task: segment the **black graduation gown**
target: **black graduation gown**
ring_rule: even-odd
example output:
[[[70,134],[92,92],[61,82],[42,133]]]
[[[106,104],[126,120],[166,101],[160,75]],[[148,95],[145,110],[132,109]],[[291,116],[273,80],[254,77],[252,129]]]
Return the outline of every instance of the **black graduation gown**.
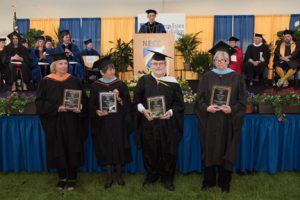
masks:
[[[46,152],[48,168],[76,168],[84,164],[84,151],[83,149],[84,141],[87,131],[86,123],[85,119],[87,118],[87,96],[80,81],[73,76],[69,76],[65,81],[58,81],[47,77],[43,78],[39,84],[36,99],[36,104],[37,112],[40,116],[41,121],[46,135]],[[70,111],[66,112],[58,112],[58,107],[63,104],[64,89],[71,89],[82,90],[82,104],[83,108],[81,113],[75,113]]]
[[[155,138],[161,140],[162,152],[176,156],[179,143],[181,139],[183,131],[184,104],[183,100],[183,96],[179,84],[175,83],[168,82],[158,83],[152,75],[145,75],[140,78],[134,91],[134,107],[136,110],[135,122],[135,127],[136,141],[138,146],[143,148],[143,144],[141,142],[141,136],[149,134],[149,131],[153,130],[158,131],[161,133],[153,137],[161,137],[159,138]],[[150,122],[137,110],[137,104],[142,103],[145,108],[148,109],[147,98],[155,96],[161,96],[164,95],[166,107],[166,111],[172,108],[173,112],[173,116],[168,120],[164,120],[156,119]]]
[[[292,42],[291,45],[285,45],[285,43],[283,43],[279,45],[277,45],[274,51],[274,60],[273,58],[274,67],[280,67],[286,70],[289,68],[295,69],[299,67],[300,63],[300,50],[299,43]],[[290,61],[288,62],[280,60],[280,56],[281,58],[283,56],[291,56]]]
[[[260,45],[262,46],[257,47],[252,44],[250,44],[247,49],[245,54],[244,63],[245,63],[249,62],[249,59],[252,59],[254,61],[259,61],[260,59],[260,52],[264,53],[261,55],[263,56],[265,65],[267,66],[269,62],[270,56],[270,51],[267,45],[265,44]]]
[[[31,70],[32,64],[29,56],[28,49],[24,47],[20,44],[16,47],[18,48],[14,48],[14,46],[11,42],[5,49],[6,53],[5,64],[8,65],[9,65],[11,61],[10,62],[11,57],[12,57],[16,54],[23,58],[22,72],[22,76],[25,83],[28,83],[31,79]],[[8,68],[7,81],[12,84],[14,77],[10,76],[15,72],[10,72],[10,70]]]
[[[128,88],[126,84],[120,80],[116,80],[108,84],[98,81],[94,82],[91,86],[89,107],[90,108],[92,131],[93,144],[98,163],[105,166],[105,165],[124,164],[130,162],[131,160],[129,137],[131,129],[131,101]],[[106,116],[100,117],[96,114],[96,110],[99,110],[99,92],[107,92],[112,91],[116,88],[119,92],[120,98],[122,98],[122,105],[118,103],[117,108],[117,113],[111,113]]]
[[[7,68],[5,65],[6,53],[5,49],[4,49],[0,51],[0,73],[6,73],[4,72],[8,69]]]
[[[240,74],[234,72],[224,75],[219,75],[211,71],[203,75],[203,76],[199,81],[196,104],[195,107],[196,113],[199,119],[201,141],[204,163],[207,168],[214,165],[221,165],[226,169],[232,171],[238,150],[240,141],[241,130],[243,122],[243,116],[245,112],[246,97],[245,96],[245,84]],[[210,113],[206,110],[210,103],[213,85],[217,85],[228,86],[232,88],[231,92],[230,105],[232,110],[232,114],[226,114],[221,111],[214,113]]]

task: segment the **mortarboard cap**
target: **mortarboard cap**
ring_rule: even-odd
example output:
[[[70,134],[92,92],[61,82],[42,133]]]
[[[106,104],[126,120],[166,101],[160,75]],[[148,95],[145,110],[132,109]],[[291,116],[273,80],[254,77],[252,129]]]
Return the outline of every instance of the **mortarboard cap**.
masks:
[[[50,55],[53,60],[54,63],[54,61],[63,60],[67,60],[66,54],[65,53],[62,53],[58,54],[52,54]]]
[[[155,51],[151,50],[147,50],[149,51],[153,53],[154,53],[152,57],[152,59],[157,61],[166,60],[166,56],[167,57],[172,59],[172,57],[170,57],[162,53]]]
[[[219,42],[212,48],[207,52],[212,53],[210,54],[215,55],[217,51],[224,51],[228,53],[230,57],[232,55],[237,51],[235,49],[231,47],[226,43],[222,41]]]
[[[236,42],[241,41],[239,39],[233,36],[231,37],[230,37],[228,41],[234,41]]]
[[[293,36],[294,32],[295,31],[290,30],[286,30],[288,29],[284,30],[283,35],[288,35],[288,34],[292,36]]]
[[[86,45],[90,43],[92,43],[92,39],[87,39],[89,40],[84,41],[85,46]]]
[[[0,41],[6,41],[6,37],[0,37]]]
[[[263,35],[258,33],[254,33],[256,34],[253,36],[263,38]]]
[[[157,14],[157,11],[153,9],[147,9],[149,10],[144,11],[148,14],[152,13]]]
[[[53,41],[51,36],[45,36],[45,41],[48,42],[52,42]]]
[[[98,70],[101,70],[108,65],[114,64],[113,63],[111,59],[111,55],[107,55],[109,56],[105,56],[100,59],[93,64],[93,68],[98,68]]]
[[[45,41],[45,37],[43,36],[37,36],[39,37],[35,37],[36,42],[37,41],[41,40]]]
[[[6,36],[11,40],[12,40],[13,35],[14,36],[17,36],[19,40],[21,38],[20,34],[17,32],[15,31]]]

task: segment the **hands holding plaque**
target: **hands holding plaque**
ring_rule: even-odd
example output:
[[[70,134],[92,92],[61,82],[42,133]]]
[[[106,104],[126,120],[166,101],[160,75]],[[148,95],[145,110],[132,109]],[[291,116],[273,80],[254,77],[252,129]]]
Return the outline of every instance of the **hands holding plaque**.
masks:
[[[63,105],[58,108],[58,112],[67,112],[68,110],[71,111],[78,113],[80,113],[82,109],[81,99],[82,93],[82,91],[81,90],[65,89],[64,94]]]
[[[227,114],[231,113],[231,107],[229,106],[231,93],[231,87],[223,86],[216,86],[218,85],[214,86],[213,85],[211,98],[210,105],[207,109],[208,112],[214,113],[218,111],[222,111]]]
[[[170,119],[171,115],[170,111],[166,112],[165,100],[163,96],[154,96],[156,97],[151,97],[147,98],[148,108],[149,109],[144,109],[143,112],[144,116],[149,120],[147,121],[151,121],[155,119]]]

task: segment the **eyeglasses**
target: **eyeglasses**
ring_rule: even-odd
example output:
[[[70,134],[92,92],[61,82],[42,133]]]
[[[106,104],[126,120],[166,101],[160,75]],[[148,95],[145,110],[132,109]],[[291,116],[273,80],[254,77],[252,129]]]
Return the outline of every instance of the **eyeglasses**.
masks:
[[[227,59],[214,59],[214,62],[217,62],[222,63],[227,62]]]
[[[165,64],[165,62],[158,62],[156,63],[156,62],[151,64],[154,66],[164,66]]]

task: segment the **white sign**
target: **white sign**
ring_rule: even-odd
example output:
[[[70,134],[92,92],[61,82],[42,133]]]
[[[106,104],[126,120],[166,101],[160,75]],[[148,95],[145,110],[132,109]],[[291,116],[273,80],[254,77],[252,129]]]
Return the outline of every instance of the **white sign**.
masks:
[[[185,14],[181,13],[158,13],[155,21],[156,21],[163,24],[165,28],[167,33],[174,33],[176,38],[176,41],[179,36],[178,34],[185,34],[185,26],[186,18]],[[141,25],[148,22],[147,14],[139,14],[138,17],[138,30],[140,29]]]

